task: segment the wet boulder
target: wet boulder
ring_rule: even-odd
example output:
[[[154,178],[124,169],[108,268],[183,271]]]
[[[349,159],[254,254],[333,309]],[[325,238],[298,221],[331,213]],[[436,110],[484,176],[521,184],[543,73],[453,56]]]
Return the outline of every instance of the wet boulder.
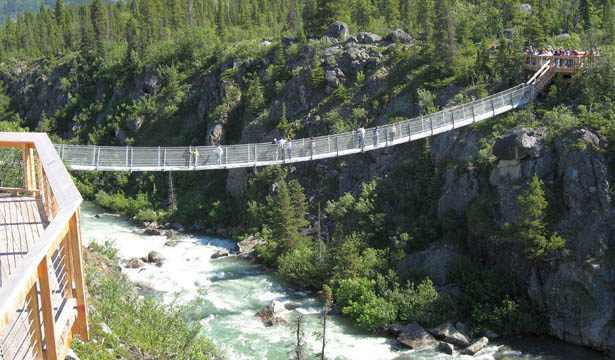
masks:
[[[451,322],[447,322],[427,330],[432,334],[432,335],[441,340],[447,343],[453,344],[454,346],[461,347],[468,347],[471,343],[466,336],[459,331],[453,326]]]
[[[475,354],[484,348],[488,345],[489,341],[487,337],[481,337],[473,342],[471,345],[464,349],[462,353],[468,355],[473,355]]]
[[[229,256],[229,253],[227,249],[221,249],[215,252],[215,253],[211,255],[211,259],[216,259],[221,257],[225,257]]]
[[[287,321],[279,316],[277,315],[285,310],[284,306],[281,302],[273,301],[254,315],[260,317],[267,326],[272,326],[278,324],[286,324]]]
[[[145,266],[145,264],[143,260],[139,258],[131,258],[133,259],[129,259],[126,264],[126,268],[131,268],[135,269],[137,268],[141,268]]]
[[[438,350],[443,353],[450,355],[453,355],[454,350],[454,346],[453,345],[446,342],[440,342],[438,346]]]
[[[413,349],[420,349],[438,346],[438,341],[416,322],[413,322],[403,327],[397,339],[399,342]]]
[[[150,251],[148,254],[147,258],[147,262],[151,263],[155,263],[155,264],[160,266],[163,262],[165,259],[165,257],[163,255],[156,251]]]

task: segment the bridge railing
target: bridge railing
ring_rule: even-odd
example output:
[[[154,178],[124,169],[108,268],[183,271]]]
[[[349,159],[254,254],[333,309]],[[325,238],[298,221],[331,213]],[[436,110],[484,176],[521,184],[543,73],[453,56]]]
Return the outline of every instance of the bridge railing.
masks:
[[[586,55],[568,56],[558,56],[550,55],[552,56],[540,55],[524,54],[524,67],[528,70],[533,71],[537,71],[550,60],[556,73],[573,74],[583,67],[585,63],[591,61],[591,57]]]
[[[475,101],[450,108],[435,113],[374,128],[366,128],[363,146],[357,131],[316,137],[292,140],[292,149],[289,153],[289,146],[280,147],[276,144],[267,143],[244,144],[223,146],[223,153],[218,164],[217,155],[213,146],[186,147],[116,147],[69,145],[59,144],[55,146],[63,160],[76,170],[142,171],[199,170],[259,166],[288,163],[333,157],[373,150],[426,137],[474,123],[524,105],[529,101],[532,87],[521,84],[512,88]]]
[[[19,359],[64,359],[74,335],[79,334],[84,341],[88,339],[88,327],[79,207],[82,199],[67,171],[46,134],[24,133],[0,133],[0,148],[16,148],[22,150],[24,188],[0,188],[4,192],[8,191],[14,194],[34,194],[42,208],[48,224],[29,250],[0,286],[0,359],[6,360]],[[34,235],[19,232],[22,237]]]

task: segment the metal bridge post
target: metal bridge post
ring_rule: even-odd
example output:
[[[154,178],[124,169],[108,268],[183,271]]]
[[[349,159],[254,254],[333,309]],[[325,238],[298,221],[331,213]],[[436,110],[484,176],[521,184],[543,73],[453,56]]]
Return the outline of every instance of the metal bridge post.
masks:
[[[421,115],[421,132],[424,132],[424,117],[425,116]]]
[[[100,155],[100,146],[98,146],[97,149],[97,156],[96,167],[97,171],[99,169]]]
[[[250,163],[250,145],[248,144],[247,146],[248,158],[247,162]]]
[[[493,115],[494,117],[495,115],[494,100],[492,97],[491,102],[492,109]]]
[[[228,165],[228,147],[224,150],[227,150],[224,152],[225,156],[225,164]]]
[[[430,122],[430,126],[431,134],[433,137],[433,116],[430,116],[429,120]]]
[[[63,143],[61,146],[61,159],[64,160],[65,151],[65,147]]]
[[[255,142],[254,147],[254,165],[256,168],[257,160],[257,145]]]
[[[130,151],[130,172],[132,172],[133,164],[133,149],[131,146]]]
[[[313,144],[314,146],[314,141],[310,141],[310,160],[313,160],[313,155],[314,149]]]
[[[330,153],[331,151],[330,136],[331,135],[327,135],[328,151],[326,152]]]
[[[339,152],[338,141],[339,135],[336,135],[335,138],[336,155],[338,158],[339,156]]]
[[[97,149],[99,147],[94,147],[94,151],[92,155],[92,167],[94,167],[96,163],[96,159]],[[24,168],[25,166],[25,161],[24,163]]]
[[[451,115],[451,119],[453,127],[454,130],[455,128],[454,113],[454,111],[450,111]]]
[[[160,146],[158,146],[157,159],[157,168],[160,168]]]
[[[127,145],[125,153],[125,167],[128,168],[129,166],[129,148]]]
[[[408,132],[408,139],[410,142],[411,138],[411,121],[409,121],[407,122]]]
[[[166,161],[167,153],[167,149],[165,146],[163,156],[163,171],[167,170],[166,169]]]
[[[388,138],[389,129],[388,127],[384,127],[385,137],[385,146],[387,147],[389,146],[388,141],[389,143]]]
[[[513,98],[513,94],[514,93],[510,92],[510,102],[511,108],[514,107]]]
[[[475,119],[475,115],[474,104],[471,105],[472,117],[473,122],[474,124],[476,120]]]

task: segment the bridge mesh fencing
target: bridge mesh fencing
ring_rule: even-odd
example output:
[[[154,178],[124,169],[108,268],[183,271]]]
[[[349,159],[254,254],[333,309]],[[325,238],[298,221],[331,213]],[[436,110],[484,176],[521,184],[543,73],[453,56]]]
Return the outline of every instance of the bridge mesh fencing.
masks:
[[[86,170],[155,171],[209,169],[259,166],[312,160],[332,157],[373,150],[414,140],[469,125],[475,122],[487,119],[523,105],[529,101],[532,87],[522,84],[505,91],[468,103],[440,111],[435,113],[374,128],[366,128],[363,138],[356,131],[317,137],[310,139],[306,138],[293,140],[284,146],[268,143],[245,144],[222,146],[223,152],[219,158],[214,146],[184,147],[112,147],[104,146],[56,145],[59,155],[75,170]]]

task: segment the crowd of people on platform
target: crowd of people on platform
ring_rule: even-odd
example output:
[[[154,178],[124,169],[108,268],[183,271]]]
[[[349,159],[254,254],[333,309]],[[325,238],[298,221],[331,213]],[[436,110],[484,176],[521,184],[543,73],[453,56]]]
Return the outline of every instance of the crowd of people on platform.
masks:
[[[544,48],[540,50],[537,49],[532,46],[525,50],[525,54],[532,55],[540,56],[549,57],[555,56],[554,62],[556,67],[570,67],[574,64],[572,59],[562,59],[556,57],[564,56],[568,56],[581,57],[591,55],[600,56],[600,50],[590,52],[586,51],[572,50],[560,48],[554,50],[550,48]],[[529,66],[531,60],[533,66],[537,66],[537,58],[527,57],[526,62]]]

